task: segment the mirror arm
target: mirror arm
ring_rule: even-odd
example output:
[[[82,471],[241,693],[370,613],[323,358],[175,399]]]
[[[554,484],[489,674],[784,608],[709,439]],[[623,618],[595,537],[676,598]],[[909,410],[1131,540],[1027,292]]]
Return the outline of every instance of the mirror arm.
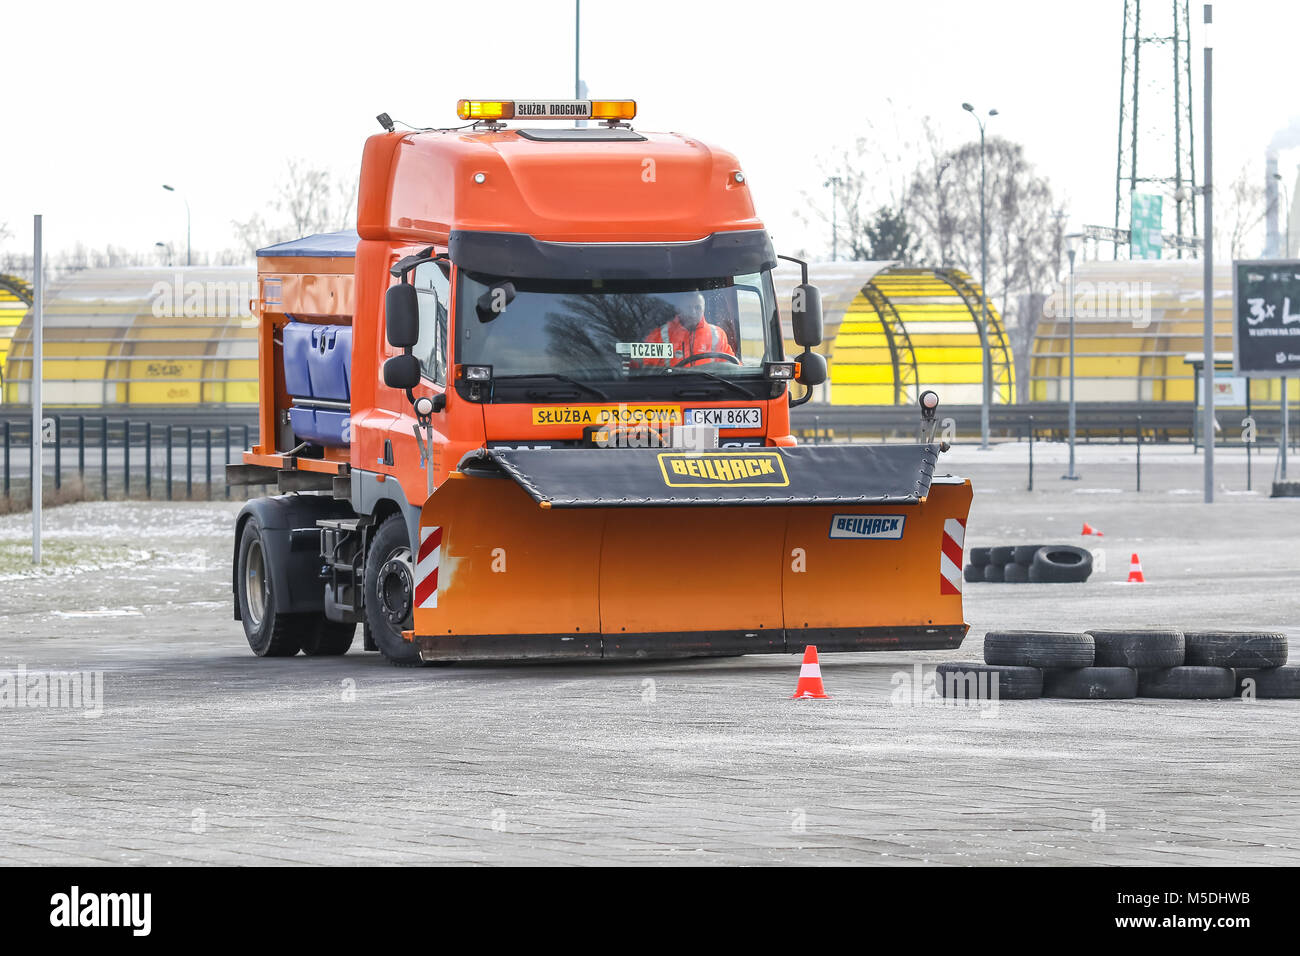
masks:
[[[787,392],[788,400],[788,404],[790,408],[798,407],[806,403],[811,400],[813,393],[813,387],[804,384],[805,392],[801,398],[796,399],[792,397],[792,389]]]
[[[404,257],[391,267],[390,274],[394,277],[400,278],[402,282],[406,282],[406,274],[425,261],[435,261],[449,258],[448,253],[441,253],[434,255],[434,247],[430,246],[413,255]]]
[[[777,258],[792,262],[798,264],[801,268],[801,283],[807,285],[809,282],[809,269],[808,264],[805,260],[791,256],[778,254]]]

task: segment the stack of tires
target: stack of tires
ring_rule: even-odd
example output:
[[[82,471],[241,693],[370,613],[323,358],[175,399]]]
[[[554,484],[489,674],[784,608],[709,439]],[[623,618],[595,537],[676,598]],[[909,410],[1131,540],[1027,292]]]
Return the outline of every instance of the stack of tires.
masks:
[[[1174,699],[1226,699],[1240,694],[1261,698],[1300,698],[1300,666],[1287,666],[1287,639],[1282,633],[1255,631],[1181,631],[1175,628],[1133,629],[1096,629],[1081,633],[1041,631],[990,631],[984,639],[984,664],[955,662],[938,665],[936,682],[946,698],[1015,700],[1041,697],[1101,700],[1129,699],[1139,697]]]
[[[964,579],[968,582],[1043,583],[1073,583],[1087,581],[1093,566],[1091,553],[1086,549],[1069,545],[1035,545],[1025,545],[970,548],[969,563],[964,570]]]

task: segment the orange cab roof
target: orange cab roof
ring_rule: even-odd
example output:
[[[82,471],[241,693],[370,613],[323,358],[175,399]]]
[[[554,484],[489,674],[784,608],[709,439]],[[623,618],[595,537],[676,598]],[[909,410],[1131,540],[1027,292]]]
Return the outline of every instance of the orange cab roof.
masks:
[[[683,134],[631,132],[598,127],[582,130],[478,130],[383,133],[368,138],[363,156],[358,211],[358,231],[362,239],[426,241],[445,245],[451,230],[525,233],[541,240],[579,242],[672,242],[698,240],[714,232],[762,228],[735,156]]]

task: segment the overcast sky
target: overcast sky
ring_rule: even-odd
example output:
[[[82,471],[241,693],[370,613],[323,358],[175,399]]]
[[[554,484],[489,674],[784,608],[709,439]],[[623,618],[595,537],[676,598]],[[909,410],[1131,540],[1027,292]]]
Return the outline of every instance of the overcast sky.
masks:
[[[235,244],[230,220],[247,217],[270,197],[289,157],[301,157],[353,174],[379,111],[417,125],[454,125],[458,97],[571,97],[574,0],[475,0],[469,3],[384,4],[332,3],[57,3],[10,0],[5,9],[5,106],[0,146],[0,218],[15,235],[3,245],[9,252],[29,247],[31,214],[44,213],[48,248],[113,244],[146,251],[158,240],[184,245],[185,206],[159,184],[174,183],[192,204],[194,248],[215,250]],[[1112,221],[1123,0],[935,2],[751,2],[583,0],[582,72],[593,96],[639,100],[639,128],[688,132],[738,153],[763,216],[781,249],[822,253],[829,247],[829,228],[804,226],[793,214],[801,191],[821,192],[817,160],[862,135],[900,127],[911,135],[926,115],[953,145],[976,133],[962,100],[1001,111],[990,130],[1024,143],[1030,158],[1068,201],[1073,223]],[[1300,111],[1300,61],[1293,48],[1300,31],[1300,4],[1290,0],[1233,0],[1215,3],[1216,177],[1223,184],[1247,161],[1260,167],[1267,142]],[[1193,3],[1195,89],[1200,172],[1200,3]],[[1283,153],[1282,171],[1292,180],[1300,151]]]

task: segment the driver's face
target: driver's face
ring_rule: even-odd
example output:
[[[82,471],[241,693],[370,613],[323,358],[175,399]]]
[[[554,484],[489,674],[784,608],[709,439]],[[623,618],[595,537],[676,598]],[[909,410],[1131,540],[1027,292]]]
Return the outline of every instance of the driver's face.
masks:
[[[702,295],[697,294],[684,296],[679,304],[678,313],[683,324],[689,329],[694,329],[702,319],[704,314],[704,300]]]

